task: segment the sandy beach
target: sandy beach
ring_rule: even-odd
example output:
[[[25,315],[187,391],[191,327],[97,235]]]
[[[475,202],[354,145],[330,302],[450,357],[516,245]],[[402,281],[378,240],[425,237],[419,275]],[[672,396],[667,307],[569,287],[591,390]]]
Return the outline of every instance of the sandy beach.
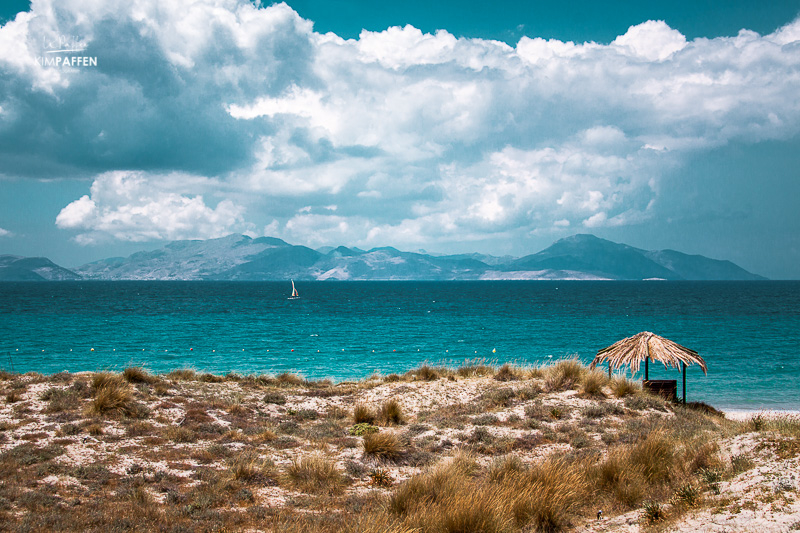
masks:
[[[745,421],[751,419],[756,416],[761,416],[773,419],[776,418],[788,418],[800,420],[800,410],[772,410],[768,409],[764,410],[733,410],[725,409],[723,411],[728,419],[740,421]]]
[[[2,375],[0,413],[0,531],[97,531],[109,529],[183,531],[785,531],[799,529],[800,412],[712,412],[702,405],[689,409],[643,393],[635,382],[609,379],[570,360],[545,368],[470,366],[453,369],[421,367],[402,375],[375,376],[361,382],[308,382],[295,375],[220,377],[187,370],[156,376],[134,367],[121,374]]]

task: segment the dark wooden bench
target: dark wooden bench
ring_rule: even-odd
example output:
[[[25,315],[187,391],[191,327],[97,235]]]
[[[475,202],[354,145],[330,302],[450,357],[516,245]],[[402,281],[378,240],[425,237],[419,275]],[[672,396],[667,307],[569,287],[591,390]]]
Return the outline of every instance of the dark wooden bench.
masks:
[[[643,388],[648,391],[658,395],[669,401],[677,401],[677,380],[645,380],[643,383]]]

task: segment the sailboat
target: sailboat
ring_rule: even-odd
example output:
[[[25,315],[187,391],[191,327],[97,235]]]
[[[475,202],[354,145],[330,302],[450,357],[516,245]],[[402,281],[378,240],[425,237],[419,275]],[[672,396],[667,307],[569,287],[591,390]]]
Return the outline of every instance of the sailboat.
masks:
[[[290,297],[287,298],[289,299],[299,299],[300,297],[298,292],[296,288],[295,287],[293,280],[291,281],[292,285],[292,292]]]

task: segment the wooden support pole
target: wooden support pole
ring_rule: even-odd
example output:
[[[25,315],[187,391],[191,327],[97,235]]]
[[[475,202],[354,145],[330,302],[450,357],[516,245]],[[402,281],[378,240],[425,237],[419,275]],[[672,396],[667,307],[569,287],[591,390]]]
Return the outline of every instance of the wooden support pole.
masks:
[[[649,355],[645,360],[645,373],[644,380],[647,381],[649,380]]]
[[[610,380],[611,378],[611,363],[609,359],[608,364],[608,374]]]
[[[686,363],[682,361],[682,377],[683,403],[685,406],[686,402]]]

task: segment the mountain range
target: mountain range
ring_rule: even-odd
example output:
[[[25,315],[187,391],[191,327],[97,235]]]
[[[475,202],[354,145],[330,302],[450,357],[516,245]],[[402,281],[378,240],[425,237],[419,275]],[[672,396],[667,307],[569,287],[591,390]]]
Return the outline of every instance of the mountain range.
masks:
[[[219,239],[174,241],[157,250],[138,252],[126,258],[116,257],[87,264],[70,271],[44,258],[22,258],[15,256],[0,256],[0,280],[64,280],[85,279],[108,280],[333,280],[490,280],[513,279],[538,280],[633,280],[652,279],[675,280],[761,280],[765,278],[749,272],[731,262],[670,250],[648,251],[585,234],[574,235],[560,240],[540,252],[522,257],[498,257],[480,254],[436,255],[420,252],[404,252],[388,246],[366,250],[341,246],[316,250],[269,237],[252,238],[244,235],[234,234]]]

